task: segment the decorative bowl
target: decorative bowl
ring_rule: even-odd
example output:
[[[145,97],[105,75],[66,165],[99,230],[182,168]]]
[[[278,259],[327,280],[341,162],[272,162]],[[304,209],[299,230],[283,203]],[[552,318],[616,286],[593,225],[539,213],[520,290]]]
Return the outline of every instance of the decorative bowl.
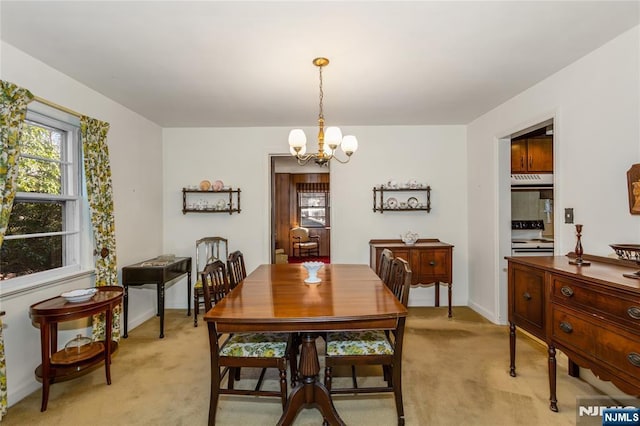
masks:
[[[305,283],[310,284],[316,284],[322,281],[317,275],[318,271],[324,266],[324,263],[320,261],[311,261],[309,262],[303,262],[302,264],[309,274],[308,278],[304,280]]]
[[[615,252],[619,259],[626,260],[630,260],[635,261],[640,263],[640,244],[611,244],[610,246]]]
[[[87,289],[79,289],[68,292],[63,293],[60,295],[69,302],[75,303],[76,302],[81,302],[86,301],[92,298],[94,294],[98,291],[96,288],[91,288]]]
[[[419,237],[420,236],[416,233],[411,231],[408,231],[404,234],[400,234],[400,236],[403,242],[407,245],[411,245],[415,244]]]

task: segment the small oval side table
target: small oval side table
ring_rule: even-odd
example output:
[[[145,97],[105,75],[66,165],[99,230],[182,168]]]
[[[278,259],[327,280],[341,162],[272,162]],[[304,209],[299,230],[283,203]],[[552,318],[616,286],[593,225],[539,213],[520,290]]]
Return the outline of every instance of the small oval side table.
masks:
[[[104,361],[107,385],[111,384],[110,370],[111,354],[117,349],[118,343],[111,339],[113,311],[123,300],[123,288],[118,286],[103,286],[97,287],[98,291],[90,300],[72,303],[59,296],[39,302],[31,306],[29,313],[34,325],[39,326],[41,339],[41,353],[42,363],[35,370],[36,377],[42,381],[42,400],[41,411],[45,411],[47,407],[50,384],[57,382],[71,379],[86,373],[92,367]],[[91,316],[105,311],[105,340],[94,344],[92,348],[79,356],[69,357],[64,350],[58,350],[57,334],[59,322],[69,321]]]

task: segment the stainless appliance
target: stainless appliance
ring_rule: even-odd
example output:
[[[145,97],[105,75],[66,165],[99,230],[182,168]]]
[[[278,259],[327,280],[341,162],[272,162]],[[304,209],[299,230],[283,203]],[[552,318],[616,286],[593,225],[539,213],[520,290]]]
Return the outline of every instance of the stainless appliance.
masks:
[[[554,252],[554,241],[550,238],[543,237],[542,233],[544,230],[544,220],[512,220],[512,248],[511,252],[512,256],[553,256]]]

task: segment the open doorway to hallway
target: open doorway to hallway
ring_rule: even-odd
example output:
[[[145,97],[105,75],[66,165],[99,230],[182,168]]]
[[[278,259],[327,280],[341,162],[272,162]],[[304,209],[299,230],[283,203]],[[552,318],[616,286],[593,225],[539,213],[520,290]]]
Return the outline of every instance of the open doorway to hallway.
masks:
[[[270,157],[271,165],[271,263],[297,263],[309,260],[320,260],[326,263],[330,263],[330,236],[331,232],[330,215],[330,171],[328,167],[320,167],[314,163],[303,166],[298,165],[296,159],[290,156],[280,156],[274,155]],[[298,244],[299,240],[292,235],[292,229],[301,227],[306,228],[310,236],[309,242],[317,244],[317,248],[312,245]]]

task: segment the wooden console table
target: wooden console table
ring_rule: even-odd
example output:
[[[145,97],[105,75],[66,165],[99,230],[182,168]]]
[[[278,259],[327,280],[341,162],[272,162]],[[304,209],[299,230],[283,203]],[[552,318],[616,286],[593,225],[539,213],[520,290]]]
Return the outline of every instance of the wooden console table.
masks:
[[[400,257],[408,261],[412,270],[412,286],[435,284],[435,307],[440,306],[440,284],[445,283],[448,288],[448,317],[452,318],[452,253],[453,245],[441,242],[437,239],[420,239],[413,245],[404,244],[400,239],[378,239],[369,241],[370,249],[370,266],[377,271],[377,263],[383,249],[387,248],[391,250],[395,257]]]
[[[157,298],[157,314],[160,318],[160,338],[164,338],[164,320],[165,284],[187,273],[187,294],[188,310],[187,315],[191,316],[191,289],[192,257],[177,257],[171,260],[151,259],[131,265],[122,268],[122,280],[124,288],[124,338],[128,338],[128,286],[138,286],[146,284],[156,284]]]
[[[570,258],[565,256],[531,257],[508,257],[508,310],[510,330],[510,375],[516,377],[515,368],[516,327],[520,327],[545,342],[548,347],[549,384],[550,388],[550,409],[558,412],[556,392],[556,349],[561,349],[569,358],[568,374],[579,377],[579,366],[591,369],[600,379],[610,381],[625,393],[636,396],[640,395],[640,280],[624,277],[623,274],[636,271],[639,267],[615,259],[585,255],[583,259],[591,261],[591,266],[569,265]]]
[[[71,379],[87,372],[89,368],[104,361],[107,385],[111,384],[110,368],[111,360],[111,354],[117,349],[118,343],[111,340],[113,310],[122,302],[123,294],[123,288],[118,286],[97,287],[98,291],[89,301],[71,303],[61,296],[56,297],[39,302],[30,307],[30,318],[40,327],[42,364],[37,367],[35,371],[36,377],[42,381],[42,398],[41,411],[45,411],[47,407],[50,383]],[[87,351],[85,356],[67,357],[64,350],[58,350],[57,333],[59,322],[74,320],[91,316],[105,311],[105,341],[92,343],[94,350]]]

